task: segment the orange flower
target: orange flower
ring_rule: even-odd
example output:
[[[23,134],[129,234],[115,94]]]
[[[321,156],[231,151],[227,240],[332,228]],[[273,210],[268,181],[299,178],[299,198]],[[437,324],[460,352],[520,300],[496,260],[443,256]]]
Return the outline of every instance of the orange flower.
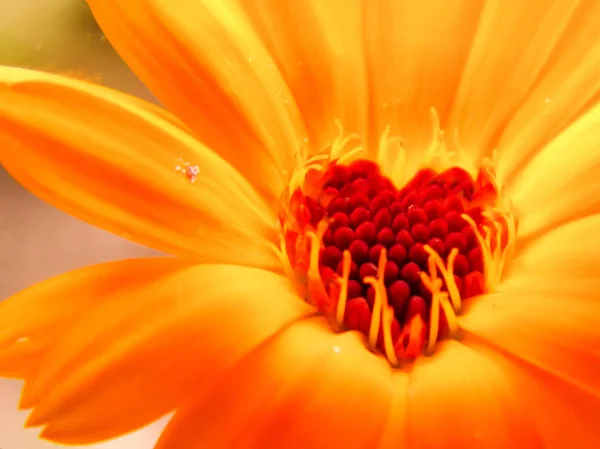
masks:
[[[34,286],[0,303],[0,373],[25,380],[21,407],[33,409],[28,425],[43,426],[43,438],[79,445],[123,435],[175,410],[157,449],[218,448],[413,448],[596,448],[600,446],[600,273],[600,161],[599,50],[600,2],[577,2],[357,0],[244,1],[158,0],[89,0],[94,14],[119,52],[173,114],[106,88],[52,75],[0,67],[0,158],[7,170],[33,193],[71,214],[117,234],[179,257],[121,261],[81,269]],[[460,136],[444,134],[441,129],[460,129]]]

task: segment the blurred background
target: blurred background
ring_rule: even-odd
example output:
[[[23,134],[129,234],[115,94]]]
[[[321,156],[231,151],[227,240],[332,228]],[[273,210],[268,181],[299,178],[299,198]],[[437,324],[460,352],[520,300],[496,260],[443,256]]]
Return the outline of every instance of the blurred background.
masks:
[[[0,166],[0,300],[36,282],[75,268],[106,261],[154,254],[151,250],[135,245],[78,221],[42,202],[22,188]],[[95,22],[84,0],[0,0],[0,64],[24,67],[64,74],[72,74],[151,100],[152,96],[114,51]],[[27,413],[16,411],[21,386],[19,382],[0,379],[0,449],[40,449],[58,447],[37,439],[37,431],[22,429]],[[123,449],[152,448],[162,426],[163,422],[125,438],[97,446],[99,448]]]

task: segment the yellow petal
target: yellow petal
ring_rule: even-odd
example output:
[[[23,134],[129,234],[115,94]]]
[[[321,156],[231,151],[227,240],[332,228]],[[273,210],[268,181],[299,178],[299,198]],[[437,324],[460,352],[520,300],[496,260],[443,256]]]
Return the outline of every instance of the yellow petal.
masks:
[[[195,265],[183,267],[178,260],[169,259],[173,267],[153,276],[139,275],[143,282],[123,285],[105,298],[98,298],[98,304],[70,328],[65,327],[63,336],[46,354],[35,377],[27,380],[22,400],[35,405],[28,425],[46,425],[41,436],[65,444],[85,444],[116,437],[147,424],[186,402],[192,391],[198,394],[210,386],[249,351],[290,323],[313,313],[313,309],[299,298],[288,279],[264,270],[223,265]],[[74,298],[66,288],[62,294]]]
[[[460,320],[461,327],[484,340],[490,345],[512,354],[516,358],[584,392],[595,395],[600,400],[600,275],[600,238],[598,231],[600,224],[600,216],[596,215],[570,224],[555,230],[527,246],[512,264],[509,276],[496,294],[486,296],[477,301]]]
[[[542,75],[546,64],[566,30],[577,7],[577,2],[558,1],[523,2],[519,0],[491,0],[485,2],[479,24],[458,90],[451,117],[447,126],[448,132],[459,128],[461,144],[475,157],[489,153],[495,145],[500,133]]]
[[[275,215],[244,178],[218,156],[201,145],[177,124],[177,120],[166,112],[156,113],[157,108],[112,90],[53,75],[0,66],[0,161],[15,178],[40,198],[77,217],[124,237],[173,254],[196,257],[201,260],[278,268],[279,262],[266,241],[275,233]],[[184,167],[184,163],[197,165],[200,171],[195,183],[177,172],[176,166]]]
[[[361,449],[375,447],[387,415],[392,385],[388,362],[366,351],[361,337],[354,333],[333,334],[322,317],[297,323],[277,335],[253,352],[218,383],[209,395],[195,398],[199,402],[177,412],[157,445],[157,449],[172,449],[199,447],[214,449],[236,447],[263,449],[279,449],[336,448]]]
[[[443,124],[448,117],[465,62],[469,52],[484,2],[447,0],[434,2],[428,1],[418,2],[410,0],[375,0],[365,8],[366,39],[371,99],[372,124],[378,138],[387,126],[391,127],[391,135],[401,135],[405,140],[409,162],[421,162],[422,150],[426,150],[432,139],[430,108],[435,107]]]
[[[498,156],[499,174],[505,178],[510,178],[547,143],[557,136],[560,132],[597,102],[600,91],[600,64],[598,64],[598,55],[600,51],[600,41],[597,30],[600,17],[600,2],[586,0],[577,2],[558,2],[561,6],[578,5],[573,13],[567,26],[554,48],[537,80],[508,122],[498,145],[500,152]]]
[[[466,449],[490,449],[523,448],[542,449],[540,442],[526,415],[522,411],[521,398],[516,395],[508,377],[494,360],[456,341],[450,341],[440,347],[432,357],[416,359],[408,392],[409,399],[406,447],[417,449],[459,448]]]
[[[139,286],[146,285],[146,280],[187,265],[184,261],[177,259],[157,258],[120,261],[92,266],[73,271],[34,285],[11,297],[0,302],[0,374],[18,377],[25,377],[36,374],[43,356],[64,333],[78,322],[91,310],[124,285]]]
[[[600,214],[586,217],[556,228],[546,233],[541,237],[529,242],[525,241],[522,248],[508,265],[508,273],[499,291],[518,291],[553,293],[560,295],[570,295],[593,300],[600,289],[600,232]]]
[[[295,157],[305,136],[297,108],[285,83],[274,62],[238,5],[234,1],[162,0],[133,0],[125,2],[118,0],[88,0],[95,17],[113,45],[135,72],[165,106],[175,113],[197,134],[204,144],[216,151],[253,184],[255,188],[276,204],[294,167]]]
[[[306,125],[312,148],[319,149],[330,144],[337,132],[335,120],[339,120],[345,132],[367,133],[368,117],[368,83],[365,54],[365,38],[363,30],[363,17],[365,10],[362,0],[302,0],[290,2],[275,0],[238,0],[239,4],[244,8],[288,84]]]
[[[550,229],[576,218],[600,212],[600,182],[597,177],[600,167],[600,105],[593,108],[542,149],[519,174],[517,179],[510,186],[511,195],[519,215],[519,236],[524,237]]]

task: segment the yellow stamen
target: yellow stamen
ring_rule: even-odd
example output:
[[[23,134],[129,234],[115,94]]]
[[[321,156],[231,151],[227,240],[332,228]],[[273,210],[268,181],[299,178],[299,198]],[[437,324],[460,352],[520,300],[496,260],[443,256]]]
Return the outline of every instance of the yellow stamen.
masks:
[[[295,245],[296,257],[294,269],[297,274],[304,272],[306,277],[308,276],[307,271],[310,264],[310,250],[311,238],[309,234],[299,234],[296,240]]]
[[[501,261],[502,248],[501,246],[502,244],[502,235],[503,229],[500,223],[494,220],[493,224],[495,232],[495,246],[493,254],[494,261],[495,260]],[[499,282],[499,278],[495,280]],[[497,276],[501,273],[496,273]]]
[[[420,314],[416,314],[411,320],[408,325],[404,327],[403,334],[405,329],[408,334],[408,343],[404,352],[403,356],[407,359],[413,359],[417,357],[422,349],[422,335],[423,329],[425,325],[422,318]]]
[[[363,282],[370,285],[374,288],[375,292],[375,296],[371,320],[369,331],[368,339],[369,347],[374,351],[376,347],[378,331],[381,318],[382,300],[381,296],[378,291],[377,286],[377,278],[370,276],[363,278]]]
[[[490,211],[486,211],[482,214],[492,222],[495,232],[495,247],[493,252],[491,247],[492,237],[491,227],[487,226],[482,227],[484,236],[479,230],[474,220],[466,214],[461,215],[473,230],[482,252],[484,271],[485,287],[488,292],[494,291],[500,282],[504,267],[506,262],[512,255],[515,243],[516,227],[514,219],[510,212],[506,212],[500,209],[496,208]],[[502,248],[502,235],[505,227],[507,231],[507,239],[506,246]],[[497,220],[500,219],[504,222],[504,226]]]
[[[385,167],[388,162],[389,154],[389,142],[390,126],[388,125],[384,130],[382,134],[380,139],[378,151],[377,160],[380,166]]]
[[[384,281],[385,268],[387,261],[386,249],[383,249],[380,254],[377,278],[371,277],[365,277],[364,282],[370,284],[374,289],[375,293],[375,297],[372,318],[369,333],[369,345],[373,351],[376,347],[378,338],[379,326],[381,324],[385,355],[393,367],[398,365],[398,360],[395,353],[394,344],[392,337],[391,328],[394,317],[394,312],[393,308],[389,306],[387,294]]]
[[[422,281],[425,286],[432,294],[432,303],[430,311],[430,318],[429,335],[427,351],[428,354],[432,353],[435,345],[439,329],[439,312],[440,306],[438,292],[441,290],[442,282],[437,276],[435,256],[430,256],[428,259],[429,277],[426,273],[422,272],[420,274]]]
[[[486,245],[490,250],[490,254],[492,255],[492,259],[493,259],[493,255],[491,249],[491,229],[489,226],[485,225],[483,225],[482,228],[484,232],[485,236],[484,242],[485,240]]]
[[[406,155],[405,150],[403,146],[403,140],[399,137],[393,140],[391,138],[390,143],[397,142],[398,148],[392,167],[390,178],[398,186],[403,176],[403,172],[405,165]]]
[[[341,158],[344,152],[344,148],[353,140],[360,140],[360,136],[357,134],[350,134],[344,137],[344,132],[343,127],[340,121],[336,119],[335,124],[338,131],[338,136],[334,140],[331,146],[330,152],[330,156],[331,160]]]
[[[441,136],[441,130],[439,117],[435,108],[431,108],[430,112],[432,121],[433,131],[433,135],[431,143],[425,155],[424,160],[424,165],[431,166],[435,165],[434,161],[438,155],[438,152],[442,141]]]
[[[382,330],[384,342],[384,347],[387,358],[392,366],[398,366],[398,361],[395,353],[394,344],[392,339],[391,328],[394,317],[394,309],[388,305],[387,293],[383,284],[379,282],[378,287],[380,290],[380,294],[383,300],[382,315]]]
[[[375,297],[370,326],[368,338],[370,348],[374,351],[376,348],[378,335],[382,312],[382,309],[384,300],[383,295],[386,294],[385,289],[377,286],[380,282],[383,286],[385,268],[387,261],[386,249],[382,249],[380,254],[378,268],[377,278],[370,276],[364,278],[363,282],[373,286],[375,293]]]
[[[454,278],[454,262],[459,252],[457,248],[453,248],[448,256],[447,268],[445,265],[441,257],[428,245],[424,245],[424,250],[434,259],[435,264],[442,274],[445,281],[449,296],[455,311],[459,312],[461,308],[461,297]]]
[[[314,164],[316,164],[320,162],[329,162],[330,158],[331,157],[327,154],[317,154],[308,159],[307,165]]]
[[[328,308],[329,299],[321,278],[319,268],[319,259],[322,240],[328,226],[327,220],[322,220],[317,226],[316,233],[312,231],[308,231],[306,234],[311,243],[310,247],[309,264],[307,272],[308,282],[308,289],[310,293],[311,299],[316,306],[322,311]]]
[[[458,329],[458,324],[455,311],[448,298],[448,293],[441,290],[443,284],[441,279],[437,277],[436,265],[438,265],[438,260],[441,260],[438,254],[434,250],[428,259],[429,275],[422,271],[420,275],[424,285],[432,293],[432,305],[430,311],[430,320],[429,335],[427,353],[430,354],[434,351],[439,334],[440,306],[445,316],[449,330],[450,336],[455,335]],[[444,268],[438,266],[443,273],[449,271]]]
[[[385,286],[383,273],[380,273],[376,289],[376,293],[382,298],[382,314],[381,318],[382,322],[382,332],[384,344],[384,348],[386,355],[392,366],[398,366],[398,361],[395,352],[391,329],[392,323],[394,319],[394,309],[389,305],[387,293]],[[385,249],[380,256],[380,262],[384,256]]]
[[[405,164],[405,152],[403,146],[403,139],[399,136],[389,138],[390,130],[389,125],[384,131],[380,139],[377,159],[379,164],[384,170],[394,184],[400,185]],[[391,170],[385,170],[386,168],[391,166]],[[395,147],[395,151],[393,151],[392,147]]]
[[[429,336],[427,350],[427,354],[433,353],[437,341],[437,337],[439,330],[439,311],[440,313],[439,295],[436,293],[432,293],[432,302],[430,312],[430,317]]]
[[[282,264],[284,272],[289,279],[293,279],[295,274],[295,270],[293,268],[288,256],[287,249],[287,245],[285,241],[285,237],[282,235],[280,238],[280,247],[273,243],[269,242],[269,247],[275,252],[277,256],[280,260]]]
[[[306,171],[307,172],[311,170],[316,170],[318,171],[323,169],[323,165],[316,162],[312,162],[314,163],[307,164],[304,168]]]
[[[449,332],[450,336],[455,336],[458,330],[458,320],[455,312],[448,298],[448,294],[445,292],[439,292],[439,302],[446,318],[448,324]]]
[[[486,290],[490,285],[488,284],[492,283],[492,273],[495,262],[491,250],[491,242],[489,234],[489,228],[484,227],[484,231],[486,234],[485,239],[479,230],[477,225],[471,217],[463,213],[461,216],[471,227],[479,244],[482,254],[484,273],[484,277],[486,286]]]
[[[437,171],[442,171],[446,168],[452,165],[452,160],[456,158],[456,154],[448,149],[445,142],[444,131],[441,129],[439,117],[435,108],[430,109],[433,128],[433,135],[431,143],[425,155],[423,162],[425,166],[435,169]]]
[[[300,165],[298,169],[292,174],[289,184],[288,191],[292,192],[303,185],[308,169],[304,166]]]
[[[364,152],[364,150],[360,145],[349,150],[343,155],[339,157],[339,162],[343,164],[348,164],[358,156],[359,154]]]
[[[498,271],[499,272],[498,279],[499,281],[506,262],[512,258],[514,251],[516,239],[516,226],[514,218],[510,212],[504,212],[495,208],[493,212],[497,213],[502,219],[505,223],[506,228],[507,232],[507,240],[505,248],[502,251]]]
[[[310,302],[310,295],[304,282],[306,278],[301,277],[297,271],[293,267],[287,252],[287,244],[283,235],[280,239],[280,249],[273,243],[268,244],[276,253],[282,264],[285,275],[290,279],[297,279],[300,281],[293,283],[298,293],[306,302]]]
[[[351,253],[346,249],[343,253],[342,277],[340,281],[340,291],[337,306],[336,319],[339,329],[342,328],[344,319],[348,293],[348,284],[351,267]]]

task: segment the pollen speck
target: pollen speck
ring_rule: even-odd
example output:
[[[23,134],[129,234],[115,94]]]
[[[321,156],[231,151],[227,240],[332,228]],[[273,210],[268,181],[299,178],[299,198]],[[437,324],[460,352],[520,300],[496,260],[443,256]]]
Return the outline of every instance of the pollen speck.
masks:
[[[196,180],[200,172],[199,166],[195,165],[191,165],[187,167],[186,168],[186,173],[185,171],[186,176],[191,183],[195,183]]]
[[[180,164],[176,165],[175,170],[178,174],[185,177],[190,183],[195,183],[200,173],[200,169],[198,165],[194,165],[181,159]]]

